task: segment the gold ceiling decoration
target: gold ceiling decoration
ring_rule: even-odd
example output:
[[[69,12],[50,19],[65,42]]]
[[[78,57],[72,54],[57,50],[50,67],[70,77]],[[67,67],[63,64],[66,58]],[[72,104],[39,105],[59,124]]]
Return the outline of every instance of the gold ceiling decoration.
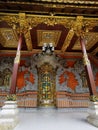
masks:
[[[86,9],[90,8],[97,9],[98,7],[97,5],[98,3],[97,4],[96,3],[94,7],[92,3],[91,5],[89,1],[89,4],[92,6],[84,5],[77,5],[77,4],[81,3],[77,1],[77,3],[74,3],[74,1],[73,1],[74,5],[64,4],[54,4],[56,3],[52,4],[51,3],[49,4],[42,5],[43,7],[52,8],[61,8],[62,9],[67,7],[76,8],[82,8]],[[87,1],[86,0],[86,2],[87,2]],[[76,4],[76,5],[75,6],[75,4]]]
[[[0,37],[1,35],[0,40],[3,47],[6,47],[11,48],[9,47],[13,48],[16,48],[18,43],[18,37],[16,31],[10,28],[0,28]]]
[[[32,43],[30,33],[30,29],[28,29],[28,24],[26,20],[26,16],[25,13],[19,13],[19,21],[20,27],[20,31],[24,32],[24,35],[27,47],[28,51],[32,51]]]
[[[27,47],[28,51],[32,51],[33,47],[32,48],[32,43],[30,34],[30,30],[28,30],[24,35]]]
[[[72,3],[79,4],[77,3],[82,4],[98,4],[98,2],[97,1],[93,1],[87,0],[89,1],[83,0],[41,0],[39,1],[50,2],[57,3],[55,2],[62,3],[70,3],[70,4]]]
[[[61,31],[51,30],[53,31],[49,30],[37,30],[38,44],[38,46],[43,46],[43,43],[53,43],[53,46],[57,47],[55,46],[57,45],[59,38],[60,40]]]
[[[98,40],[98,33],[91,33],[89,32],[85,34],[86,42],[87,40],[86,47],[87,51],[88,50],[94,46],[96,42],[97,44]],[[81,50],[80,42],[79,39],[78,39],[72,49],[75,50]]]
[[[68,17],[52,16],[47,16],[31,15],[27,15],[25,13],[21,13],[14,15],[10,14],[6,15],[8,14],[4,15],[6,14],[0,14],[0,21],[6,21],[8,24],[9,25],[15,29],[16,26],[17,31],[18,29],[18,32],[20,27],[22,31],[25,32],[26,32],[30,29],[38,25],[39,24],[43,23],[48,25],[49,26],[53,26],[57,24],[60,24],[67,28],[71,29],[72,27],[73,29],[73,30],[78,32],[80,28],[81,29],[83,27],[85,27],[86,30],[90,30],[91,29],[95,26],[98,26],[98,18],[85,18],[81,16],[73,17]]]
[[[68,33],[63,45],[61,50],[64,52],[64,50],[65,52],[70,43],[74,35],[75,32],[77,35],[78,36],[80,36],[82,32],[83,22],[83,16],[77,16],[76,21],[75,20],[72,24],[71,22],[71,28]],[[79,42],[79,46],[80,48],[80,44]]]
[[[9,34],[13,35],[11,33],[12,30],[14,36],[14,32],[17,32],[18,35],[20,32],[24,33],[24,35],[27,47],[30,52],[33,49],[32,44],[31,38],[30,31],[33,27],[35,27],[39,24],[45,24],[48,26],[54,26],[58,24],[59,25],[63,25],[64,27],[69,29],[69,31],[67,35],[64,43],[61,50],[64,52],[66,50],[70,43],[75,33],[77,34],[77,36],[81,35],[81,33],[85,33],[85,36],[88,42],[88,43],[86,46],[87,50],[88,50],[92,47],[93,47],[96,42],[97,44],[98,39],[97,34],[98,36],[98,33],[90,33],[89,31],[93,29],[94,27],[98,26],[98,18],[89,18],[81,16],[74,17],[70,17],[52,16],[53,15],[49,16],[35,15],[31,15],[23,13],[15,14],[0,13],[0,22],[4,22],[4,21],[12,28],[10,32],[9,30]],[[38,30],[37,32],[38,42],[38,46],[42,46],[42,42],[48,40],[48,42],[50,42],[48,37],[46,40],[45,36],[51,36],[52,40],[53,43],[54,41],[54,47],[57,44],[61,34],[61,31],[57,30],[58,31],[50,30]],[[10,46],[10,44],[7,40],[7,36],[3,36],[3,34],[1,30],[0,32],[2,37],[1,38],[2,46],[9,46],[16,47],[14,46],[18,44],[15,44],[16,39]],[[72,49],[74,50],[78,49],[79,50],[81,49],[80,45],[79,40],[75,44]],[[96,49],[92,52],[95,53],[98,51],[98,49]]]
[[[64,52],[65,52],[71,41],[74,34],[74,32],[71,28],[70,31],[68,33],[63,45],[61,50]]]

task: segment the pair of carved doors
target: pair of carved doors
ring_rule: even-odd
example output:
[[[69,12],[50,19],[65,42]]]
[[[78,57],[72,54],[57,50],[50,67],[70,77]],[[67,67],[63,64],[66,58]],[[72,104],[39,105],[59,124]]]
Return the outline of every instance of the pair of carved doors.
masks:
[[[55,106],[56,102],[54,101],[56,100],[55,93],[55,87],[56,89],[55,85],[56,85],[55,81],[56,73],[55,75],[55,70],[52,65],[49,64],[49,63],[45,63],[39,67],[38,70],[38,106],[41,107],[48,107]]]

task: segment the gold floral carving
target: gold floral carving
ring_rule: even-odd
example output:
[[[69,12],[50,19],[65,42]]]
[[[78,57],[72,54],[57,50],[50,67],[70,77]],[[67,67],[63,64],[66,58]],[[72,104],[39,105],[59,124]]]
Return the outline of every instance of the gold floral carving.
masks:
[[[97,43],[98,39],[98,33],[88,32],[84,34],[86,35],[85,36],[86,44],[85,45],[87,50],[89,50],[91,48]],[[78,38],[74,45],[72,49],[75,50],[81,50],[80,41]],[[98,49],[95,50],[98,51]]]
[[[26,40],[26,44],[29,51],[31,51],[33,47],[32,46],[31,38],[30,33],[30,29],[31,29],[39,24],[43,24],[42,23],[47,25],[48,26],[54,26],[58,24],[60,25],[60,24],[64,26],[64,27],[69,29],[70,30],[66,38],[63,46],[62,49],[63,52],[66,51],[67,48],[75,32],[78,35],[76,36],[80,36],[83,32],[84,31],[85,33],[92,29],[93,27],[98,26],[97,23],[98,25],[98,18],[84,18],[83,16],[71,17],[52,16],[45,16],[33,15],[29,15],[24,13],[20,13],[18,14],[14,14],[16,15],[10,14],[0,14],[1,18],[0,16],[0,21],[4,21],[8,23],[8,25],[14,29],[19,33],[21,32],[24,33],[25,38]],[[85,57],[84,60],[84,64],[88,64],[89,62]],[[94,51],[93,53],[95,53]]]
[[[83,25],[83,16],[77,16],[76,19],[77,20],[73,23],[72,28],[77,35],[80,36],[81,34],[82,29]]]
[[[0,40],[3,47],[7,47],[16,48],[17,47],[17,43],[18,37],[16,31],[10,28],[0,28],[0,36],[1,36]]]
[[[88,58],[87,54],[84,54],[83,58],[84,64],[85,65],[89,65],[90,63],[89,59]]]
[[[39,24],[43,23],[49,25],[53,26],[57,24],[60,24],[66,27],[67,28],[71,29],[72,27],[75,31],[76,29],[79,30],[83,27],[88,30],[94,28],[92,27],[97,26],[98,20],[97,18],[85,18],[81,16],[73,17],[69,17],[53,16],[46,16],[32,15],[28,15],[24,13],[20,13],[18,14],[14,14],[16,15],[10,14],[0,14],[0,21],[6,21],[9,25],[15,29],[16,27],[16,29],[20,27],[26,30],[27,30],[36,26]]]
[[[98,18],[89,18],[85,17],[85,19],[83,16],[71,17],[51,16],[53,15],[49,16],[45,16],[33,15],[29,15],[24,13],[14,14],[15,15],[11,14],[0,13],[0,22],[6,21],[5,22],[18,33],[23,32],[26,40],[26,44],[29,51],[31,51],[33,47],[32,46],[31,38],[30,33],[30,29],[31,29],[39,24],[43,24],[42,23],[47,25],[48,26],[54,26],[58,24],[60,25],[60,24],[64,26],[64,27],[69,29],[70,30],[66,38],[63,46],[62,49],[63,52],[66,51],[67,48],[75,32],[78,35],[76,36],[80,36],[83,32],[84,31],[85,33],[92,29],[94,28],[92,27],[98,26]],[[84,64],[88,64],[89,62],[86,57],[85,59],[84,57]],[[97,52],[98,49],[97,49],[93,51],[93,53]]]
[[[90,101],[94,102],[98,102],[98,96],[92,95],[91,95],[89,99],[90,99]]]
[[[32,16],[27,17],[27,22],[32,26],[30,27],[34,27],[38,25],[39,24],[43,23],[49,26],[53,26],[57,24],[61,24],[65,26],[66,26],[67,23],[68,27],[72,25],[69,23],[69,20],[70,19],[70,21],[73,21],[73,19],[62,17],[52,16],[39,16],[35,15],[37,16],[32,15]]]
[[[98,1],[82,0],[39,0],[40,2],[35,4],[39,5],[44,4],[41,2],[45,1],[44,2],[54,2],[51,4],[56,3],[57,5],[57,1],[59,3],[63,3],[61,4],[66,3],[72,4],[70,3],[79,4],[89,4],[93,5],[94,4],[98,4]],[[26,2],[28,1],[24,2],[20,2],[12,1],[13,2],[8,1],[7,3],[11,3],[22,4],[27,4],[36,5],[32,2]],[[51,3],[49,3],[49,4],[50,4]]]
[[[8,96],[7,94],[6,100],[9,101],[16,101],[17,100],[17,96],[14,94],[9,94]]]
[[[38,44],[38,46],[43,46],[43,43],[48,43],[52,42],[55,47],[56,47],[57,44],[59,40],[61,33],[61,31],[53,30],[37,30]]]
[[[90,5],[94,4],[98,4],[98,2],[96,1],[92,1],[88,0],[90,1],[84,0],[39,0],[40,2],[40,3],[44,1],[45,2],[50,2],[57,3],[57,2],[60,3],[68,3],[81,4],[92,4]],[[28,3],[29,4],[34,4],[30,2],[22,2],[22,4]],[[19,2],[12,2],[15,3],[21,3]],[[39,5],[39,3],[36,4]],[[51,3],[49,3],[49,4],[50,4]]]
[[[62,49],[61,49],[63,52],[66,51],[66,50],[69,45],[74,34],[74,31],[71,29],[68,33],[68,34],[64,42]]]
[[[32,45],[30,33],[30,30],[28,30],[24,35],[26,41],[27,49],[30,51],[32,51]]]
[[[6,14],[1,14],[0,17],[0,22],[3,21],[7,22],[9,26],[13,27],[14,29],[15,27],[15,25],[19,24],[19,19],[18,15],[8,14],[4,15]]]

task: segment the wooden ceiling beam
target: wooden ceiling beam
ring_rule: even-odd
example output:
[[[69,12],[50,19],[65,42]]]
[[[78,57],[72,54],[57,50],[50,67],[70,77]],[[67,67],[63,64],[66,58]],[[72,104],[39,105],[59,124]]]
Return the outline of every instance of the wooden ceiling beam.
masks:
[[[71,29],[68,33],[63,45],[61,51],[64,52],[65,52],[71,41],[74,35],[74,31]]]
[[[98,47],[96,47],[91,53],[92,55],[96,55],[98,52]]]
[[[27,29],[25,31],[26,26],[28,28],[28,23],[26,21],[26,17],[25,13],[19,13],[19,17],[20,29],[24,34],[25,39],[28,51],[32,51],[32,44],[30,32],[30,29]]]
[[[31,39],[30,30],[28,30],[27,33],[24,34],[25,39],[28,51],[32,51],[33,47],[32,48],[32,43]]]
[[[69,31],[64,43],[62,49],[61,49],[63,52],[66,51],[66,50],[70,44],[73,37],[76,32],[77,36],[78,36],[82,28],[83,24],[83,16],[78,16],[77,15],[76,20],[73,21],[71,26],[69,27],[71,28],[70,31]],[[70,22],[70,21],[69,20],[69,22]]]

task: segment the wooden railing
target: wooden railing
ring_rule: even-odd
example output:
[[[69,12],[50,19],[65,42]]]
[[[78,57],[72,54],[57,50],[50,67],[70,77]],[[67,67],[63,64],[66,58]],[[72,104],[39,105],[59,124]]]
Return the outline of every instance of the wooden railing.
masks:
[[[76,107],[74,108],[79,107],[88,107],[89,103],[89,95],[88,93],[80,94],[74,94],[66,92],[56,92],[56,107],[59,108],[63,108]],[[37,107],[37,92],[25,92],[23,93],[18,93],[17,96],[17,101],[18,107],[25,108],[32,108]],[[0,93],[0,106],[1,108],[4,104],[5,99],[6,100],[7,93]]]
[[[62,108],[75,107],[84,107],[82,108],[87,107],[88,107],[89,103],[89,94],[88,93],[80,94],[74,94],[66,92],[57,92],[56,95],[57,96],[56,100],[56,104],[58,108]]]
[[[18,93],[17,96],[17,101],[18,107],[28,108],[29,107],[30,108],[37,107],[37,92],[27,92],[23,93]],[[6,100],[7,93],[0,93],[0,106],[2,107],[4,104],[5,99]]]

